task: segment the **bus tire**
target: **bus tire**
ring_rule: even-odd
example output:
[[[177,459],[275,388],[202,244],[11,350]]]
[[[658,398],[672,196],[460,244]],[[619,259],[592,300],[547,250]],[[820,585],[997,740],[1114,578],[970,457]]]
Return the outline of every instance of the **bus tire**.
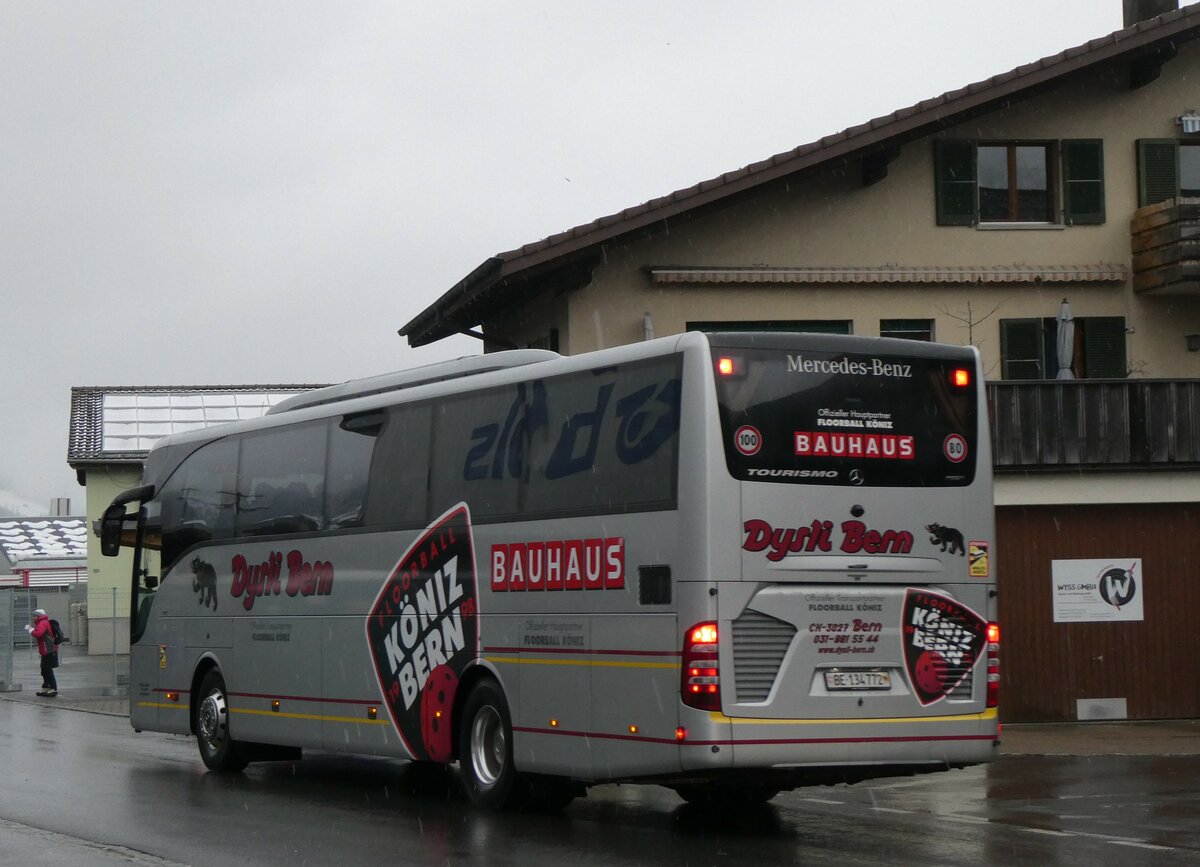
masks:
[[[460,764],[463,787],[470,801],[478,807],[489,810],[503,810],[516,805],[518,790],[518,774],[514,768],[511,719],[503,692],[494,680],[485,679],[478,682],[471,691],[464,704],[460,733]]]
[[[243,770],[248,763],[230,734],[228,714],[228,699],[223,678],[219,670],[213,667],[203,676],[198,693],[199,700],[196,709],[195,731],[200,754],[203,762],[210,770],[220,772],[235,772]]]

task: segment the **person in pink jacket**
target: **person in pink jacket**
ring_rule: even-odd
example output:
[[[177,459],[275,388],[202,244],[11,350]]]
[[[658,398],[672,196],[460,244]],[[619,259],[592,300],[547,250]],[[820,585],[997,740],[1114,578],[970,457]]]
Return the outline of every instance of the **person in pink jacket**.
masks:
[[[53,641],[53,633],[50,621],[45,611],[39,608],[33,612],[33,625],[25,625],[26,632],[37,639],[39,652],[41,659],[41,672],[43,679],[42,689],[35,694],[44,697],[57,697],[57,684],[53,669],[58,665],[57,650]]]

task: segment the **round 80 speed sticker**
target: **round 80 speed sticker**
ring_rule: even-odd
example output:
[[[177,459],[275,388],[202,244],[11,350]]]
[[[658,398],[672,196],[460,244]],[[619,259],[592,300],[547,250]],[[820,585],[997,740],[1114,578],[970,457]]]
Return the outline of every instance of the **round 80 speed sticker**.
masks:
[[[963,436],[956,434],[950,434],[944,439],[943,449],[946,459],[954,463],[960,463],[967,457],[967,444]]]
[[[735,432],[734,437],[735,446],[739,453],[745,456],[751,456],[757,453],[761,449],[762,441],[761,435],[757,428],[749,425],[740,426]]]

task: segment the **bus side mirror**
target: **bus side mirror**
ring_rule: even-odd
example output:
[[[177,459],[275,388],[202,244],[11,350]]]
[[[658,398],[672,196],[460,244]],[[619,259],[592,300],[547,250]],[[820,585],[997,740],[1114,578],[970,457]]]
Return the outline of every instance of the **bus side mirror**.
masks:
[[[108,557],[117,556],[120,552],[122,531],[125,523],[125,506],[121,504],[115,504],[108,507],[103,513],[100,523],[100,547],[102,555]]]

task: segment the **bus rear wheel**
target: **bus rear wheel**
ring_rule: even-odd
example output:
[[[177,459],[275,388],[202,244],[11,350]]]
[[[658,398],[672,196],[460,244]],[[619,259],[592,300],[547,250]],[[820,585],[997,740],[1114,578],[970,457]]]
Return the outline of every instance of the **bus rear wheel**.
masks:
[[[494,680],[482,680],[473,688],[464,704],[460,732],[460,763],[464,788],[470,801],[477,806],[489,810],[500,810],[515,806],[518,776],[513,764],[512,729],[508,707],[502,691]]]
[[[205,765],[211,770],[221,772],[235,772],[243,770],[249,764],[243,757],[229,731],[228,704],[225,684],[219,670],[214,668],[207,672],[201,680],[196,711],[195,729],[200,755]]]

